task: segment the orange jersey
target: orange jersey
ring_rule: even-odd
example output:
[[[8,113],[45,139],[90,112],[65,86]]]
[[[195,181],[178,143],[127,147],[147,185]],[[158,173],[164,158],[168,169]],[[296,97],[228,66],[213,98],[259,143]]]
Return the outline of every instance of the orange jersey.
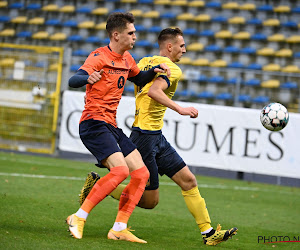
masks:
[[[127,51],[122,55],[116,53],[111,50],[108,45],[97,49],[90,54],[80,69],[85,70],[90,75],[95,71],[105,70],[103,71],[101,80],[92,85],[93,84],[86,84],[86,102],[84,110],[81,117],[80,122],[90,119],[100,120],[110,124],[116,127],[116,116],[117,110],[124,88],[127,78],[136,76],[140,71],[130,53]]]

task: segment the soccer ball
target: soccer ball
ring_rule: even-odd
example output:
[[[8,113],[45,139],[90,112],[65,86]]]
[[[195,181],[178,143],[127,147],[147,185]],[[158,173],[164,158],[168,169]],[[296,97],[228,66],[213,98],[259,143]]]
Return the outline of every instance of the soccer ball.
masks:
[[[269,104],[263,108],[260,114],[260,120],[263,126],[267,129],[271,131],[279,131],[283,129],[287,124],[289,120],[289,114],[287,110],[282,104],[278,103],[271,103]]]

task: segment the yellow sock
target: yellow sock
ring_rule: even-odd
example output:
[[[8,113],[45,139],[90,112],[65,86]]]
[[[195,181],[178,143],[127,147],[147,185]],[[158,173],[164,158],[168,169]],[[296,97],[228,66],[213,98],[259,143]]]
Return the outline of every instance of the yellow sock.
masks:
[[[126,186],[127,185],[121,184],[119,184],[116,189],[113,190],[109,195],[113,197],[115,199],[120,200],[121,195]]]
[[[204,198],[202,198],[199,191],[197,186],[187,191],[182,190],[182,194],[184,198],[186,204],[190,212],[193,216],[201,232],[203,232],[211,228],[211,222],[206,205]]]

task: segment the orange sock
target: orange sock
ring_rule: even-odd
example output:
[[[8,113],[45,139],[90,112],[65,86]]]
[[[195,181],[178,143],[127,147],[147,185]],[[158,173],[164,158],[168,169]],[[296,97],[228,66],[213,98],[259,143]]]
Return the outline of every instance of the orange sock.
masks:
[[[127,224],[128,221],[134,209],[138,203],[145,189],[145,187],[150,175],[148,170],[145,166],[141,168],[134,171],[129,175],[131,175],[131,179],[129,183],[123,191],[123,192],[120,199],[119,206],[119,211],[116,220],[116,222],[122,222]]]
[[[128,167],[124,166],[119,166],[111,168],[110,172],[99,180],[97,182],[92,189],[84,202],[81,207],[85,212],[90,213],[91,210],[101,201],[109,194],[123,181],[128,177],[129,173]]]

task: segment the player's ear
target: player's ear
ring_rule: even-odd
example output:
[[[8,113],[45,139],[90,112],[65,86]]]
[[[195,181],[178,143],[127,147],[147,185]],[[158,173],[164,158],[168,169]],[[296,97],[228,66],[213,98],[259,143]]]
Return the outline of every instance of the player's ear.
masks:
[[[112,31],[112,38],[117,41],[119,40],[119,32],[118,31],[114,31],[113,33]]]
[[[168,52],[172,52],[172,47],[173,49],[172,43],[167,43],[167,48]]]

